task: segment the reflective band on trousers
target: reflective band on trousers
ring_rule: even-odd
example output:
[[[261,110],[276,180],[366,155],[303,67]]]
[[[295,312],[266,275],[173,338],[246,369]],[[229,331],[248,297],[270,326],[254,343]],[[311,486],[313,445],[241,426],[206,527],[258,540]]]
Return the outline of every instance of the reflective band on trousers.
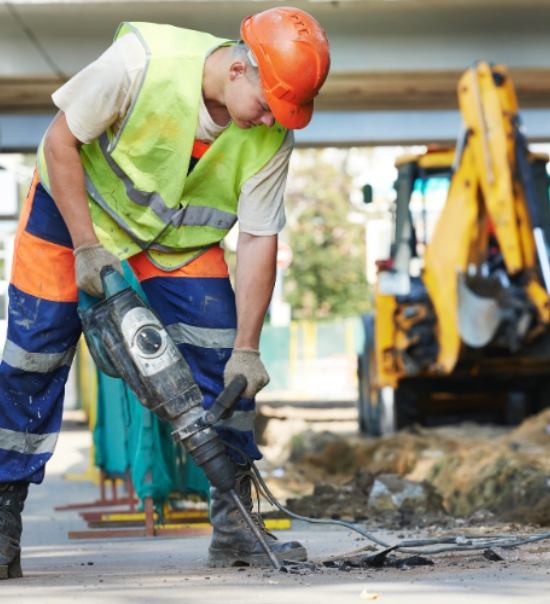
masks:
[[[236,335],[236,329],[226,328],[221,329],[196,327],[182,323],[178,323],[167,326],[166,330],[175,344],[189,344],[204,348],[233,348]],[[219,420],[216,425],[220,427],[229,428],[241,431],[250,431],[254,430],[255,410],[248,411],[235,411],[231,417],[225,420]]]
[[[28,352],[9,340],[7,340],[2,355],[2,361],[15,368],[32,373],[45,373],[53,371],[65,365],[70,367],[76,351],[76,347],[71,347],[67,351],[59,353],[36,353]]]
[[[236,330],[231,328],[227,329],[219,328],[220,329],[197,327],[182,323],[178,323],[167,326],[166,329],[175,344],[189,344],[204,348],[233,348],[236,335]]]
[[[58,437],[58,433],[42,434],[33,434],[25,432],[17,432],[6,429],[0,428],[0,449],[11,451],[24,454],[36,454],[53,453]]]
[[[196,206],[189,205],[184,208],[169,208],[159,193],[142,191],[135,188],[134,183],[113,159],[108,151],[109,141],[105,132],[98,139],[100,148],[111,169],[124,184],[128,198],[137,205],[149,208],[166,225],[170,224],[177,228],[183,226],[195,226],[210,227],[222,230],[231,230],[238,218],[233,214],[212,207]],[[107,209],[107,204],[103,205],[99,202],[103,209]]]

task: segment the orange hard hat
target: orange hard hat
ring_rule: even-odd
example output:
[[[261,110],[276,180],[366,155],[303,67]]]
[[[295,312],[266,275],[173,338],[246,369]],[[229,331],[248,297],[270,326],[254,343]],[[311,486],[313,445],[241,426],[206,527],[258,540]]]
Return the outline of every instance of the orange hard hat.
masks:
[[[269,106],[275,118],[285,127],[295,129],[303,128],[310,122],[313,111],[313,101],[326,79],[330,65],[329,43],[325,33],[320,25],[312,16],[296,8],[278,7],[245,18],[241,25],[241,37],[251,50],[257,63],[263,89]]]

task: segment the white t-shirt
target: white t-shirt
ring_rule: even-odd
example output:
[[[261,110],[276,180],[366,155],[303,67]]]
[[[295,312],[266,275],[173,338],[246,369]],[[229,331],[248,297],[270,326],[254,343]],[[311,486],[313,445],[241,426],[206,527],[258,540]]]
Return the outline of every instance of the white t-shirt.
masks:
[[[74,136],[83,143],[90,143],[111,126],[115,133],[119,130],[136,94],[146,62],[146,52],[136,35],[129,33],[115,42],[95,61],[78,73],[52,95],[53,103],[65,113],[68,126]],[[279,233],[285,225],[284,196],[289,161],[294,142],[293,132],[289,129],[281,147],[264,168],[243,184],[239,200],[238,215],[240,231],[255,235],[265,236]],[[195,139],[212,143],[227,126],[219,126],[212,119],[201,96]]]

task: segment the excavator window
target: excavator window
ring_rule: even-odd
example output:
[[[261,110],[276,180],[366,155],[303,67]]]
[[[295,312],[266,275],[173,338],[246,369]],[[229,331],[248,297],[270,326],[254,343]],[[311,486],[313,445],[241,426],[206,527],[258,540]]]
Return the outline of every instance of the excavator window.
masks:
[[[449,166],[425,169],[420,167],[415,161],[398,166],[398,178],[394,185],[397,193],[396,199],[393,224],[394,228],[393,234],[392,255],[396,271],[408,273],[411,268],[411,259],[419,259],[419,262],[412,262],[418,265],[417,271],[413,269],[414,273],[420,272],[426,245],[430,240],[440,214],[444,206],[450,184],[451,174]]]
[[[423,258],[426,246],[431,240],[437,222],[445,204],[450,184],[450,175],[442,174],[444,175],[422,175],[422,177],[417,178],[414,184],[409,205],[413,227],[416,237],[416,256]]]

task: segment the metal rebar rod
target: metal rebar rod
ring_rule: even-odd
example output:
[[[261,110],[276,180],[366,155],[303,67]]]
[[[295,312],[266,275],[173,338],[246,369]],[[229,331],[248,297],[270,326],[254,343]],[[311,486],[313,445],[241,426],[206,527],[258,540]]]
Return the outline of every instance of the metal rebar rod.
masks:
[[[259,528],[255,523],[234,489],[230,489],[229,493],[237,506],[246,522],[258,540],[273,566],[276,570],[280,570],[281,566],[278,560],[273,552],[270,548]]]

